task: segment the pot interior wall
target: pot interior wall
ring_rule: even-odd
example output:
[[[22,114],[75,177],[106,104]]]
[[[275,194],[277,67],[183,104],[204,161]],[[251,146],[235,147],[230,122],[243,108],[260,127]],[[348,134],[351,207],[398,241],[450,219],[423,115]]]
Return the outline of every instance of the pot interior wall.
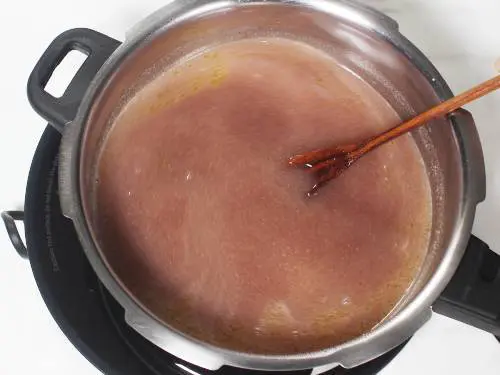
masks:
[[[138,43],[137,48],[122,61],[96,99],[87,120],[82,140],[82,153],[80,169],[80,184],[83,207],[93,235],[96,240],[93,196],[96,174],[95,165],[102,145],[115,117],[132,96],[166,67],[185,56],[203,48],[224,42],[255,37],[276,36],[304,41],[329,53],[342,64],[367,81],[387,99],[403,119],[425,110],[439,100],[422,72],[386,38],[338,16],[306,8],[281,4],[263,4],[234,8],[220,9],[200,15],[196,14],[172,25],[166,25],[163,29]],[[462,194],[462,171],[458,141],[452,127],[439,120],[428,127],[414,132],[413,136],[425,161],[432,190],[433,208],[433,226],[428,252],[418,278],[406,297],[394,312],[399,311],[423,288],[446,252],[460,207]],[[105,248],[100,252],[105,259]]]

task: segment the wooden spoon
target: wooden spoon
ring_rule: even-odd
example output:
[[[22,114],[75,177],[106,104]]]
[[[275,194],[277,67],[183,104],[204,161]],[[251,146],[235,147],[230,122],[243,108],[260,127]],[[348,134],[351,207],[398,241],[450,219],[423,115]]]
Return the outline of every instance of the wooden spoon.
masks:
[[[425,125],[431,120],[449,114],[467,104],[500,88],[500,74],[494,78],[482,83],[467,91],[438,105],[419,115],[378,135],[355,144],[343,145],[313,151],[293,156],[288,159],[289,166],[303,166],[315,173],[316,182],[312,189],[307,193],[308,197],[315,195],[319,189],[331,180],[337,177],[341,174],[360,158],[376,148],[418,127]]]

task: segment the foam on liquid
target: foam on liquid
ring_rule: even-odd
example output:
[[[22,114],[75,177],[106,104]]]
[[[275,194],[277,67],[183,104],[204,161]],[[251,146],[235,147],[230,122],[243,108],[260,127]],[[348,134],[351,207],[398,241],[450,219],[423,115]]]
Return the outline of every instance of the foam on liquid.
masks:
[[[403,296],[416,275],[428,245],[431,216],[431,197],[424,165],[411,136],[405,136],[372,152],[309,200],[303,195],[312,185],[307,173],[286,167],[289,155],[321,147],[357,141],[396,124],[401,120],[384,99],[366,83],[336,63],[331,57],[302,43],[277,38],[228,43],[198,54],[168,69],[131,100],[117,118],[104,147],[99,164],[97,194],[99,236],[108,261],[122,281],[154,314],[175,328],[217,346],[256,353],[298,353],[328,348],[364,333],[380,322]]]

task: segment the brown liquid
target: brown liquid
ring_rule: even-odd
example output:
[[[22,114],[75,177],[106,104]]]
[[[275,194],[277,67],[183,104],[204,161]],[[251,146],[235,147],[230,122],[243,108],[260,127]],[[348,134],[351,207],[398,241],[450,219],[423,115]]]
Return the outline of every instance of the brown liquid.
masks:
[[[227,348],[257,353],[291,353],[306,352],[333,346],[366,332],[382,320],[402,297],[416,275],[428,245],[431,216],[430,192],[424,166],[411,136],[405,136],[378,149],[355,164],[347,172],[324,188],[316,199],[303,198],[312,181],[304,172],[287,168],[288,156],[315,148],[357,141],[396,124],[401,120],[384,99],[367,84],[321,52],[300,43],[278,39],[229,43],[193,57],[166,71],[134,97],[117,119],[101,154],[97,191],[100,238],[108,261],[125,285],[157,316],[175,328],[204,341]]]

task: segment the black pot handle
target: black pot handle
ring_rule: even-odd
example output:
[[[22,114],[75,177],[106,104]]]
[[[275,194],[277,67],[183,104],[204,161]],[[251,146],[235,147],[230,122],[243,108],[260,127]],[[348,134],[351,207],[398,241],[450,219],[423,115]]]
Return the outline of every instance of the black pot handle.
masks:
[[[38,62],[30,75],[27,88],[29,101],[34,109],[56,129],[61,132],[65,125],[74,119],[81,100],[91,81],[105,62],[121,43],[114,39],[93,30],[81,28],[66,31],[58,36],[48,47]],[[57,98],[45,91],[45,87],[54,71],[68,53],[73,50],[78,50],[88,56],[61,97]]]
[[[15,249],[22,258],[28,258],[28,252],[26,247],[20,235],[15,222],[24,220],[24,211],[6,211],[1,213],[1,217],[3,220],[9,237]]]
[[[438,313],[486,331],[500,338],[500,255],[490,250],[489,246],[475,236],[471,236],[467,249],[457,271],[444,291],[433,306],[433,310]]]

